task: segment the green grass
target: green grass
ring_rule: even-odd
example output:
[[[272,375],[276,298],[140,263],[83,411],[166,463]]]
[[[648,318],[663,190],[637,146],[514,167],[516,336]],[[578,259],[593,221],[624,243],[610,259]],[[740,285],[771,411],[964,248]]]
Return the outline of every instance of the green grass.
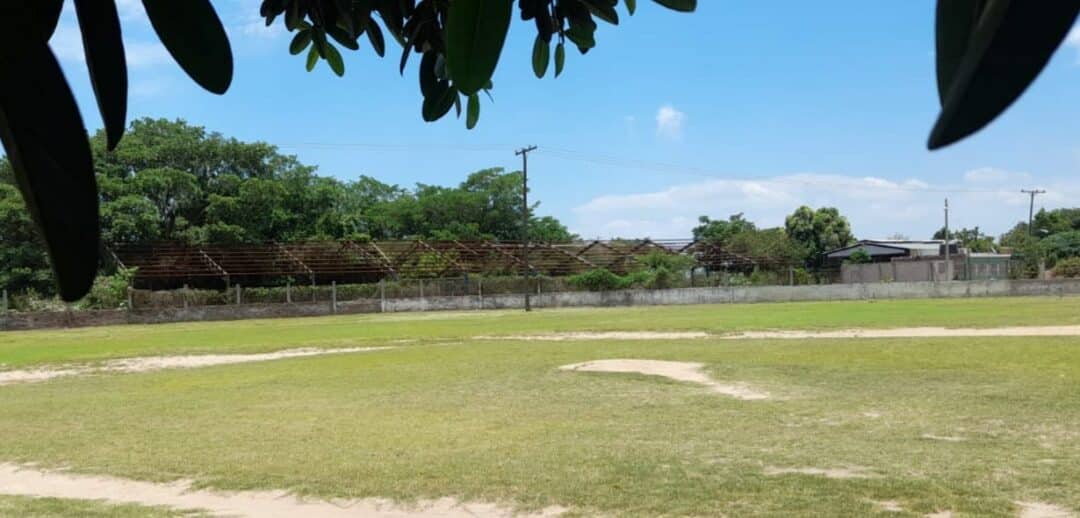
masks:
[[[406,501],[451,496],[464,500],[507,503],[526,510],[561,504],[582,515],[865,516],[883,511],[873,501],[897,500],[908,517],[948,509],[960,516],[1013,516],[1015,500],[1045,501],[1080,511],[1080,337],[829,340],[523,342],[508,340],[457,340],[474,335],[570,330],[699,329],[715,331],[776,328],[882,327],[920,325],[976,326],[1080,323],[1080,298],[794,304],[459,314],[396,315],[111,328],[0,335],[0,362],[16,365],[178,351],[246,350],[415,338],[422,340],[393,350],[178,371],[67,378],[41,384],[0,386],[0,462],[25,462],[152,481],[192,479],[200,486],[224,489],[285,489],[319,497],[389,497]],[[558,365],[604,358],[645,358],[703,362],[718,380],[745,382],[776,397],[765,401],[737,401],[692,385],[647,376],[565,372]],[[0,509],[55,509],[88,509],[86,516],[170,515],[70,501],[0,499]],[[862,466],[875,478],[838,480],[804,475],[765,476],[765,467],[834,468]],[[964,437],[960,443],[930,440],[925,435]]]
[[[920,326],[981,327],[1080,324],[1080,297],[1043,297],[825,302],[734,305],[669,306],[627,308],[542,310],[527,314],[521,311],[501,311],[347,316],[106,327],[78,329],[0,333],[0,369],[60,362],[95,361],[120,357],[161,354],[262,351],[304,346],[377,345],[400,339],[436,340],[459,339],[482,335],[502,335],[564,331],[667,330],[700,330],[720,333],[756,329],[829,329],[855,327],[875,328]]]
[[[0,495],[0,516],[9,517],[34,518],[179,518],[192,518],[202,516],[202,514],[176,511],[163,508],[132,505],[116,505],[93,501],[47,498],[35,498]]]

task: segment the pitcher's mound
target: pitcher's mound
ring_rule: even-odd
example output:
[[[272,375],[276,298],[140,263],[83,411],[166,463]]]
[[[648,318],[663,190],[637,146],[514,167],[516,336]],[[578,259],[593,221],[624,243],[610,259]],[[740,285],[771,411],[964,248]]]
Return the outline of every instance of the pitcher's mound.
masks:
[[[635,373],[665,377],[673,380],[696,383],[707,386],[715,392],[739,399],[746,400],[760,400],[769,398],[768,394],[751,389],[741,384],[726,384],[715,381],[702,371],[704,365],[700,363],[671,361],[627,359],[608,359],[561,366],[561,370],[614,373]]]

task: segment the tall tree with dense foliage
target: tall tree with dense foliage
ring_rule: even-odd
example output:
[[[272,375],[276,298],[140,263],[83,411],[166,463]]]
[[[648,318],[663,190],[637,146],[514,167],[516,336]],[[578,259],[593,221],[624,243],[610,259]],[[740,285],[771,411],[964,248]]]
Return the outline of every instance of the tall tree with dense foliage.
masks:
[[[839,213],[838,209],[831,207],[825,207],[815,210],[807,206],[801,206],[792,214],[785,219],[785,230],[788,236],[796,243],[802,247],[805,252],[804,260],[809,265],[820,265],[823,260],[823,252],[850,245],[855,242],[848,220]]]
[[[459,240],[489,239],[516,240],[522,238],[521,174],[496,168],[475,172],[455,187],[420,185],[410,190],[365,176],[349,183],[316,174],[316,168],[302,164],[294,156],[282,155],[269,144],[242,142],[180,121],[141,119],[133,122],[124,140],[112,151],[108,151],[104,131],[92,137],[97,181],[101,188],[102,234],[107,244],[175,240],[193,243],[241,243],[327,239],[397,239],[420,238]],[[5,160],[0,162],[0,264],[2,285],[17,291],[32,288],[49,293],[51,278],[43,249],[13,182],[10,164]],[[535,216],[536,202],[530,209],[530,232],[533,240],[561,242],[576,238],[556,218]]]
[[[743,213],[732,214],[727,220],[711,220],[709,216],[703,215],[698,218],[699,225],[692,229],[694,239],[699,240],[705,240],[718,243],[724,243],[730,240],[734,235],[750,231],[756,230],[756,226],[751,221],[747,220],[743,217]]]

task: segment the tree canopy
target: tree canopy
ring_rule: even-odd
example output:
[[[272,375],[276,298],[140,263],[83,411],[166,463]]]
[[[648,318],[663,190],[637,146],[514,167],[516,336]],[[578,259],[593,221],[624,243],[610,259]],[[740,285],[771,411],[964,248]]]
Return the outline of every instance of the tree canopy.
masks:
[[[959,241],[963,247],[968,249],[972,252],[982,253],[993,252],[995,248],[993,236],[982,233],[978,226],[973,228],[949,229],[949,239]],[[946,232],[944,227],[940,228],[931,238],[941,240],[945,239]]]
[[[62,297],[72,301],[87,292],[97,269],[100,230],[98,193],[84,127],[76,102],[49,44],[60,16],[64,0],[11,0],[0,4],[0,18],[9,22],[0,36],[0,138],[10,159],[15,180],[48,249]],[[344,75],[344,61],[334,43],[355,51],[363,34],[380,57],[387,52],[383,27],[403,47],[398,68],[403,73],[411,53],[420,53],[419,80],[424,121],[438,120],[454,108],[460,117],[464,97],[467,127],[476,126],[480,112],[480,91],[489,92],[513,16],[514,2],[507,0],[264,0],[259,8],[268,25],[280,17],[287,28],[296,33],[288,49],[296,55],[306,51],[306,67],[310,72],[322,58],[337,75]],[[936,15],[936,74],[941,110],[927,142],[930,150],[949,145],[983,128],[1013,103],[1039,74],[1068,33],[1080,9],[1079,2],[1014,2],[1006,0],[938,0]],[[212,93],[225,93],[232,82],[233,60],[229,39],[210,0],[142,0],[152,26],[170,55],[195,82]],[[114,1],[73,0],[84,44],[87,67],[104,124],[107,147],[115,148],[122,138],[127,116],[127,67],[120,20]],[[596,45],[596,20],[618,25],[618,0],[518,0],[521,19],[536,26],[531,68],[538,77],[547,74],[554,42],[554,74],[559,75],[565,65],[567,40],[583,54]],[[698,0],[654,0],[658,4],[677,11],[694,12]],[[628,15],[636,11],[636,0],[623,0]]]
[[[91,138],[97,182],[101,191],[102,236],[106,243],[137,243],[161,240],[177,240],[192,243],[234,243],[328,239],[390,239],[427,238],[453,240],[519,240],[522,236],[522,174],[495,168],[476,172],[454,187],[420,184],[411,189],[385,183],[367,175],[349,182],[318,175],[315,169],[263,142],[242,142],[178,120],[142,119],[132,122],[126,138],[112,151],[107,151],[107,134],[101,130]],[[19,291],[31,288],[44,293],[50,293],[52,279],[41,243],[12,181],[10,162],[0,159],[0,273],[0,285]],[[530,208],[530,239],[560,243],[576,238],[556,218],[533,216],[537,203]]]
[[[785,228],[787,235],[805,251],[807,264],[818,265],[823,261],[823,252],[850,245],[855,242],[848,220],[839,213],[838,209],[831,207],[825,207],[815,210],[807,206],[801,206],[785,219]]]

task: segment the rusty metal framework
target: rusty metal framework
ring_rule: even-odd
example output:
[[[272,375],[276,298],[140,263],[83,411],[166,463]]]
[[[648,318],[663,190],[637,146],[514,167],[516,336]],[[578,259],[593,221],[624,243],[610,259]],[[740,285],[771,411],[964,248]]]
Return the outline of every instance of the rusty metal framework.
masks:
[[[248,286],[281,284],[285,278],[297,283],[374,282],[384,279],[457,277],[465,275],[512,275],[523,271],[523,244],[519,242],[473,241],[431,241],[418,239],[406,241],[330,241],[225,245],[196,245],[174,242],[113,245],[108,249],[118,266],[137,269],[135,281],[144,286],[173,286],[182,282],[198,285],[241,283]],[[564,243],[530,243],[529,268],[533,273],[551,276],[571,275],[598,268],[624,273],[636,267],[638,257],[655,251],[692,257],[696,268],[712,271],[744,272],[759,268],[774,268],[789,265],[764,258],[755,258],[728,252],[716,244],[702,241],[667,239],[639,239],[635,240],[599,240]]]

